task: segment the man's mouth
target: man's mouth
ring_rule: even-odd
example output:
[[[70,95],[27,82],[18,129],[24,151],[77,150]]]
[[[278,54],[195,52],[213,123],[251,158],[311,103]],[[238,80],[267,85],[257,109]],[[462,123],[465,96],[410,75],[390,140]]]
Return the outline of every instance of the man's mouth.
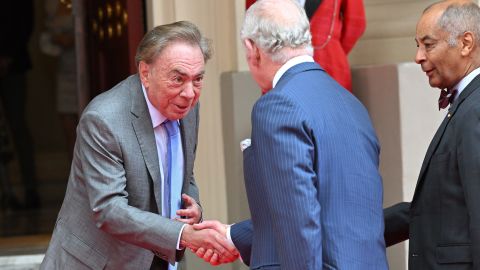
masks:
[[[184,105],[180,105],[176,104],[175,105],[179,110],[183,111],[188,109],[190,107],[188,105],[182,106]]]
[[[423,71],[425,72],[427,76],[431,77],[432,73],[433,75],[434,69],[429,69],[431,70],[427,70]]]

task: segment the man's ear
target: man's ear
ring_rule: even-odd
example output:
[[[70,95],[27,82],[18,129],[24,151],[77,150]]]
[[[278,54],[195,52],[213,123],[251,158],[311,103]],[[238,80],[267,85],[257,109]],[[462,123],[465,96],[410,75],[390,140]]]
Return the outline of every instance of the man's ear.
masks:
[[[146,62],[142,61],[140,61],[138,66],[139,74],[140,79],[145,88],[148,88],[149,86],[150,68],[150,67]]]
[[[255,66],[258,66],[260,62],[260,52],[258,46],[250,39],[245,39],[244,42],[247,52],[247,61],[251,61],[251,64]]]
[[[244,46],[246,47],[247,51],[251,51],[253,48],[253,41],[250,39],[244,39]]]
[[[476,41],[473,33],[469,31],[467,31],[463,33],[460,38],[461,48],[461,55],[464,56],[468,56],[472,52],[476,45],[475,43]]]

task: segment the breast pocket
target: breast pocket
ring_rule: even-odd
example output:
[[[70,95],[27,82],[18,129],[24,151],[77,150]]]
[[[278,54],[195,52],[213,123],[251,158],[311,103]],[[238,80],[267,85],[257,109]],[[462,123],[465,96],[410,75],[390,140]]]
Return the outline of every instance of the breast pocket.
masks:
[[[436,259],[439,264],[443,264],[466,263],[472,263],[472,259],[471,244],[459,244],[457,245],[451,245],[437,246],[435,251],[435,255]]]
[[[431,166],[439,165],[449,161],[450,157],[450,152],[445,152],[447,153],[441,153],[433,155],[430,162]]]
[[[245,182],[247,183],[253,180],[256,172],[255,165],[254,150],[253,152],[252,146],[250,146],[243,151],[243,169]]]
[[[242,153],[243,153],[243,160],[245,164],[252,156],[253,154],[252,146],[245,148]]]

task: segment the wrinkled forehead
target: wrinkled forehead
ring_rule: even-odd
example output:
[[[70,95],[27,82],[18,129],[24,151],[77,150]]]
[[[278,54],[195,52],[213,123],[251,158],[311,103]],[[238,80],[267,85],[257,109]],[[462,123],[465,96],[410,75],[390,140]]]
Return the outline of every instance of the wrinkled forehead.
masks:
[[[417,24],[416,29],[416,37],[417,41],[421,41],[427,37],[436,38],[440,38],[444,36],[445,32],[438,24],[439,19],[442,14],[441,10],[429,10],[421,16]]]

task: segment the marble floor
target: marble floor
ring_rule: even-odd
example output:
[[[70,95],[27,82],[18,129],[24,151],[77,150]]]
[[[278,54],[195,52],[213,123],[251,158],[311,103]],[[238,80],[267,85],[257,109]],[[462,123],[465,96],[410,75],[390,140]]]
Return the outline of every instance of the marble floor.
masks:
[[[0,269],[5,270],[35,270],[39,269],[41,261],[43,260],[44,255],[42,254],[38,254],[34,255],[29,255],[7,256],[0,256]]]
[[[40,264],[43,258],[50,239],[50,234],[37,234],[39,235],[23,236],[0,237],[0,269],[5,270],[35,270],[39,269]]]

